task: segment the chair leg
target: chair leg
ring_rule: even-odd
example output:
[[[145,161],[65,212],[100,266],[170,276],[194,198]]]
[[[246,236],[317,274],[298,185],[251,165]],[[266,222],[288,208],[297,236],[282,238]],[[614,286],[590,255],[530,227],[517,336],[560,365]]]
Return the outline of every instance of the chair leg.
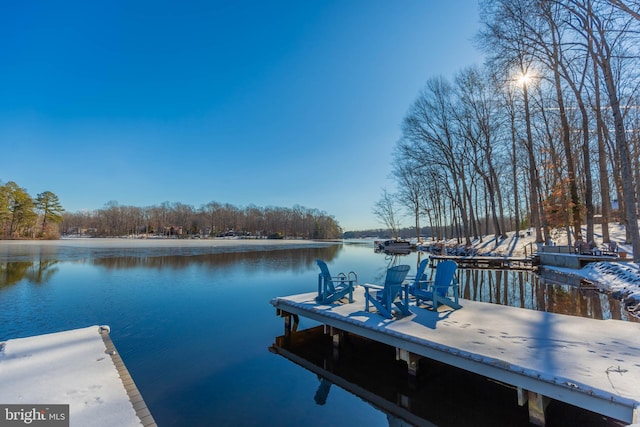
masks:
[[[393,316],[390,308],[388,308],[383,304],[379,301],[375,299],[372,299],[371,302],[376,308],[377,309],[379,314],[386,318],[391,319]]]

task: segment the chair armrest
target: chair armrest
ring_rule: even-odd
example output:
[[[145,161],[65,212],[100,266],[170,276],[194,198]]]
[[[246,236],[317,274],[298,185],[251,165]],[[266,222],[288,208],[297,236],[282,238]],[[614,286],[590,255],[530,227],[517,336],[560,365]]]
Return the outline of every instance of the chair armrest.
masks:
[[[414,282],[418,284],[418,289],[427,289],[432,286],[433,286],[434,281],[432,280],[420,280],[422,281]]]
[[[457,281],[454,277],[454,279],[452,282],[447,285],[432,286],[432,290],[435,292],[438,290],[443,289],[447,292],[449,288],[453,289],[456,296],[459,288],[459,286]]]
[[[362,286],[368,289],[380,290],[384,289],[384,286],[373,284],[365,283],[360,286]]]

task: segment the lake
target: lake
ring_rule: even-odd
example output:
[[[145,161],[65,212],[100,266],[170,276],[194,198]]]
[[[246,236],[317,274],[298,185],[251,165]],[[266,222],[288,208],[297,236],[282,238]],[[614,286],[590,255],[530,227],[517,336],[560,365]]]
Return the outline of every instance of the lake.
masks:
[[[352,244],[321,244],[308,248],[303,247],[224,253],[208,253],[204,250],[185,250],[149,248],[136,251],[119,248],[94,249],[31,245],[26,247],[0,245],[0,330],[0,341],[94,325],[110,325],[112,339],[159,426],[359,426],[409,425],[404,421],[395,419],[382,409],[339,387],[333,387],[323,403],[317,403],[316,395],[322,382],[318,375],[268,350],[283,332],[283,321],[268,302],[274,297],[316,291],[318,271],[315,259],[325,259],[333,273],[355,271],[360,282],[381,283],[388,266],[395,263],[410,264],[414,273],[418,260],[418,253],[396,258],[374,253],[372,245]],[[459,270],[463,298],[589,317],[627,319],[618,301],[593,291],[584,292],[573,287],[545,284],[530,272]],[[370,366],[375,358],[361,354],[350,358],[350,373],[362,368],[368,378],[386,367]],[[498,408],[512,422],[526,422],[526,410],[498,401]],[[473,411],[485,411],[486,419],[501,423],[494,407],[485,403]],[[300,329],[313,328],[317,323],[301,318]],[[471,384],[476,380],[462,374],[461,384]],[[388,384],[383,390],[390,390],[398,384]],[[460,425],[469,425],[467,419],[461,419]],[[488,393],[485,388],[475,394]],[[473,396],[466,398],[471,406]],[[485,419],[476,414],[474,420]]]

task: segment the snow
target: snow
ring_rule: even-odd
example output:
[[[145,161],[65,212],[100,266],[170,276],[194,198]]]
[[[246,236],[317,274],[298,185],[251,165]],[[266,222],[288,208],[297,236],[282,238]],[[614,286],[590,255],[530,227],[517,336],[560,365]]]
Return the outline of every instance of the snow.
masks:
[[[142,425],[133,407],[115,366],[108,354],[98,326],[91,327],[38,336],[8,340],[0,350],[0,401],[4,404],[22,404],[26,405],[47,404],[70,404],[70,425],[85,427],[110,425],[115,426],[138,426]]]

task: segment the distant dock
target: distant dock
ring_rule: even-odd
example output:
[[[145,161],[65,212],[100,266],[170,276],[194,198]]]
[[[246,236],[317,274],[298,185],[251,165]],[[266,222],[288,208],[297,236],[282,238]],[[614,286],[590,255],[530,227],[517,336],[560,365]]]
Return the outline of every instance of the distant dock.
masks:
[[[575,269],[580,269],[589,263],[600,262],[632,262],[633,258],[627,258],[625,252],[613,252],[598,250],[594,253],[577,253],[573,247],[564,245],[558,245],[556,246],[540,246],[538,254],[542,265],[554,266]]]
[[[494,256],[465,256],[443,255],[429,255],[431,267],[435,267],[439,261],[452,260],[456,262],[459,268],[486,269],[519,270],[534,270],[539,265],[539,260],[535,257],[516,257]]]
[[[8,340],[0,345],[0,403],[4,405],[16,405],[26,411],[36,411],[32,407],[68,405],[68,414],[61,415],[69,425],[81,427],[92,426],[138,426],[151,427],[157,425],[109,336],[109,328],[104,326],[93,326],[85,328],[43,335]]]
[[[407,362],[409,373],[415,374],[421,358],[426,358],[469,371],[514,387],[518,390],[518,404],[528,404],[529,418],[533,424],[544,425],[546,407],[552,398],[627,423],[640,423],[640,347],[638,343],[640,324],[613,320],[598,320],[464,300],[461,310],[436,312],[412,306],[413,315],[388,320],[374,312],[364,312],[364,290],[359,286],[354,293],[355,302],[351,304],[318,305],[315,301],[316,292],[275,298],[270,302],[285,320],[285,336],[295,334],[299,316],[320,322],[337,345],[346,334],[353,334],[395,347],[397,359]]]

